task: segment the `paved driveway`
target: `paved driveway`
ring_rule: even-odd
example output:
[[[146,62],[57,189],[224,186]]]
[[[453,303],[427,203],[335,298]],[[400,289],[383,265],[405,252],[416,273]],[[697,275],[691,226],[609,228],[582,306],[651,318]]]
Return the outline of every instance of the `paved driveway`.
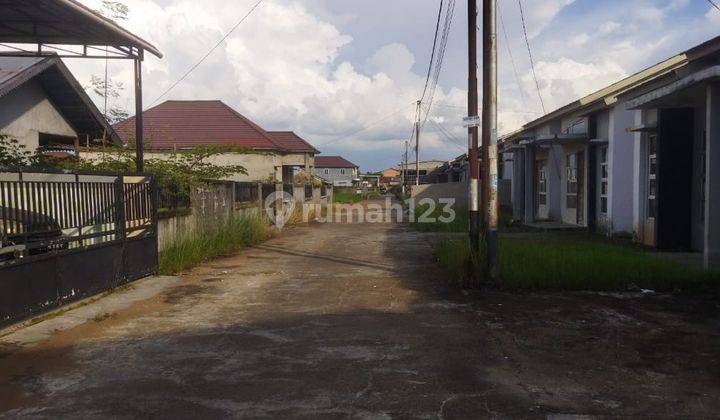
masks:
[[[433,261],[429,237],[399,225],[326,224],[291,229],[265,244],[196,269],[161,294],[58,334],[33,348],[7,348],[0,356],[0,412],[7,416],[154,417],[407,418],[541,417],[565,414],[666,417],[713,416],[720,412],[720,342],[717,304],[658,297],[646,298],[589,294],[514,295],[499,293],[466,293],[444,286],[444,277]]]

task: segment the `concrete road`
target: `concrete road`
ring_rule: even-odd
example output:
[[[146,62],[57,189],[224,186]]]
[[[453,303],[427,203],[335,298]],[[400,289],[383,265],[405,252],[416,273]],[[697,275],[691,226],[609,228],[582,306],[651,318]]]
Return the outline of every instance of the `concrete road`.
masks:
[[[263,245],[197,268],[160,294],[57,334],[33,347],[0,348],[0,417],[162,417],[185,418],[245,417],[304,418],[560,418],[564,415],[675,417],[716,416],[720,411],[720,326],[717,304],[658,297],[635,297],[623,295],[463,293],[445,285],[445,276],[434,264],[429,237],[397,224],[326,224],[291,229]]]

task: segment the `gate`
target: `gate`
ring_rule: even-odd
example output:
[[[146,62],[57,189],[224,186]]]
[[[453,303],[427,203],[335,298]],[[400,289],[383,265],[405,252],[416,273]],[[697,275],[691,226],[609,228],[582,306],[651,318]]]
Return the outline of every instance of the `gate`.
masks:
[[[152,175],[125,175],[84,172],[43,171],[39,172],[0,172],[0,325],[11,323],[156,273],[158,266],[157,230],[157,189]]]

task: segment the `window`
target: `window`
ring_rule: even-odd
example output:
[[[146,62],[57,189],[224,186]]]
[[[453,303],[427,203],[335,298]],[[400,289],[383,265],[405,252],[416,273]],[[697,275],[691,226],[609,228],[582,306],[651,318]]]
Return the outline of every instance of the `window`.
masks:
[[[576,209],[578,206],[578,186],[577,169],[578,163],[576,154],[567,155],[566,176],[566,208],[571,209]]]
[[[325,175],[329,175],[329,169],[325,168],[327,169],[324,169],[324,173]]]
[[[657,217],[658,176],[657,143],[657,134],[650,134],[648,137],[648,172],[647,195],[647,218],[653,219]]]
[[[537,161],[538,167],[538,205],[547,205],[547,163],[545,160]]]
[[[609,173],[608,166],[608,147],[607,146],[600,148],[600,214],[607,214],[608,210]]]
[[[341,175],[345,175],[346,173],[345,169],[340,169],[340,171]]]

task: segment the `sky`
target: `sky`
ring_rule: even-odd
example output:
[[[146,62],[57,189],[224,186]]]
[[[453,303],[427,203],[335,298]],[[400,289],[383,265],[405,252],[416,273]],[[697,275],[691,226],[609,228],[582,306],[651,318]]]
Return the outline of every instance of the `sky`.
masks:
[[[162,99],[157,97],[174,83],[234,26],[258,0],[123,0],[130,8],[129,18],[120,24],[157,46],[166,55],[162,60],[149,55],[143,66],[145,108],[169,99],[222,100],[267,130],[292,130],[316,146],[325,155],[341,155],[360,166],[363,173],[397,166],[412,132],[416,101],[421,97],[430,58],[439,0],[266,0],[199,68]],[[720,13],[705,0],[523,0],[527,28],[540,90],[535,86],[516,0],[498,0],[503,25],[498,24],[499,54],[499,126],[501,134],[512,131],[543,114],[541,98],[548,112],[720,34]],[[468,134],[461,124],[467,112],[467,1],[457,1],[444,62],[432,108],[421,135],[421,159],[451,159],[465,152]],[[110,60],[109,77],[127,87],[110,105],[133,112],[132,63]],[[83,84],[88,85],[91,76],[104,74],[104,61],[67,60],[72,71]],[[81,0],[84,4],[99,10],[102,0]]]

